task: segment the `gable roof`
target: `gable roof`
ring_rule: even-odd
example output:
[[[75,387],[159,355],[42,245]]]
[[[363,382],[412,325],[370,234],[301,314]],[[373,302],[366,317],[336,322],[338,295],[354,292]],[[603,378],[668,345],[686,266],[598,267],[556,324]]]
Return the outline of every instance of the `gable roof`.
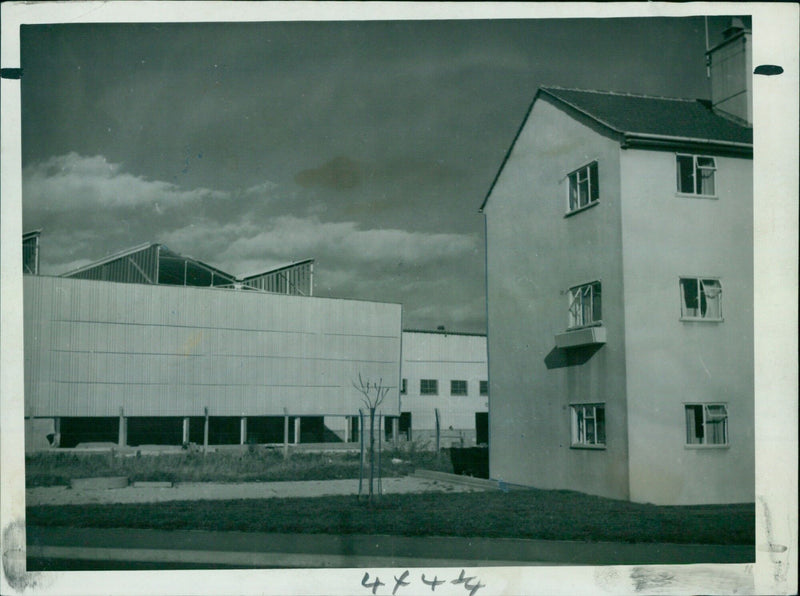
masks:
[[[572,89],[556,87],[540,87],[535,96],[487,192],[479,211],[482,212],[523,129],[537,100],[543,97],[552,103],[558,104],[589,119],[617,136],[623,146],[658,146],[662,147],[703,146],[752,153],[753,135],[752,127],[742,125],[713,111],[709,102],[697,99],[671,98],[604,91]]]
[[[714,112],[708,103],[698,99],[669,98],[598,91],[591,91],[553,87],[541,87],[540,92],[566,104],[614,131],[625,135],[655,135],[675,139],[705,140],[710,142],[752,145],[753,134],[751,127],[741,125]]]

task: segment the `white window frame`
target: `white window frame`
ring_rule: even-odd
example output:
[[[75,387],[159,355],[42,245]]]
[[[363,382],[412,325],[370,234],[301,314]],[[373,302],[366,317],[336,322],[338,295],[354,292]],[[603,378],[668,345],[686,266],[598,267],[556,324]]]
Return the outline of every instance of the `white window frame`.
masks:
[[[575,213],[583,210],[595,205],[599,202],[599,167],[598,160],[593,160],[566,175],[567,185],[567,198],[566,202],[567,210],[567,214]],[[582,184],[586,184],[586,201],[582,203],[580,189]]]
[[[683,196],[709,198],[717,198],[717,184],[716,175],[717,169],[715,157],[707,155],[683,153],[675,153],[676,191],[678,195]],[[680,162],[681,158],[692,158],[692,170],[691,174],[693,191],[689,193],[681,188],[681,169]],[[712,193],[702,193],[701,184],[698,179],[699,172],[710,172],[713,189]],[[711,160],[711,166],[698,164],[699,160]]]
[[[468,381],[461,379],[455,379],[450,381],[450,394],[454,396],[468,396]],[[463,383],[464,391],[462,392],[454,392],[454,383]]]
[[[408,379],[406,378],[402,378],[401,380],[400,393],[402,395],[406,395],[407,393]]]
[[[480,380],[479,383],[479,395],[482,396],[488,396],[489,391],[488,390],[488,380]]]
[[[420,395],[438,395],[438,379],[420,379]],[[433,383],[433,391],[428,390],[428,391],[423,390],[423,383]]]
[[[728,404],[724,402],[689,402],[684,404],[684,439],[686,448],[724,448],[730,445]],[[709,436],[715,434],[709,432],[708,425],[721,421],[722,441],[708,442]],[[702,412],[702,436],[697,437],[697,426],[696,414],[698,407]],[[710,408],[723,409],[723,414],[709,412]],[[690,407],[694,413],[690,423],[689,415]]]
[[[679,276],[680,320],[689,321],[723,322],[722,297],[723,290],[720,278],[712,276],[686,276]],[[691,309],[687,304],[686,299],[686,286],[684,282],[694,281],[696,294],[697,306]],[[705,301],[706,313],[701,312]],[[714,308],[708,308],[714,304]]]
[[[570,404],[571,428],[571,447],[578,448],[605,449],[607,438],[606,430],[605,403],[598,403],[580,403]],[[602,433],[598,432],[598,410],[602,410]]]
[[[575,329],[593,326],[597,326],[602,324],[602,284],[600,280],[595,280],[590,282],[571,287],[568,292],[568,329]],[[599,302],[599,317],[595,320],[595,304]],[[585,305],[588,300],[588,311]],[[600,298],[597,297],[598,293],[598,289]],[[587,311],[589,316],[587,321]]]

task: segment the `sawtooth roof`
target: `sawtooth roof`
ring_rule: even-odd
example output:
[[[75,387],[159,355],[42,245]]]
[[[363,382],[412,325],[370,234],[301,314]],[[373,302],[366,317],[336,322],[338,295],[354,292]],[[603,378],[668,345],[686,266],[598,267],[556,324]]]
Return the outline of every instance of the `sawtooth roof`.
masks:
[[[714,112],[707,101],[692,99],[670,98],[599,91],[595,91],[549,87],[541,87],[540,92],[568,105],[618,133],[655,135],[678,139],[690,139],[705,140],[720,143],[752,144],[753,134],[751,127],[744,126]]]

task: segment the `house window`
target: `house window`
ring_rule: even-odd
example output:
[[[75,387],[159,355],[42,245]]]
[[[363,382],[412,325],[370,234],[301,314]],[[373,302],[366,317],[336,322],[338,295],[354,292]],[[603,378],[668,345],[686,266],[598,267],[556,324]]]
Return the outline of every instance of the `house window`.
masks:
[[[685,408],[686,438],[686,445],[728,445],[728,416],[726,404],[687,404]]]
[[[438,395],[438,381],[430,379],[421,379],[420,384],[420,395]]]
[[[572,328],[598,324],[602,321],[602,317],[601,304],[602,300],[601,289],[601,283],[598,281],[571,288],[569,292],[569,327]]]
[[[455,395],[464,396],[468,394],[467,380],[451,380],[451,395]]]
[[[568,211],[571,212],[580,209],[598,201],[599,195],[598,162],[595,161],[573,172],[568,175],[569,184]]]
[[[691,320],[707,320],[718,321],[722,320],[721,309],[721,285],[719,279],[699,278],[680,278],[681,306],[681,318]]]
[[[694,155],[686,155],[678,154],[676,158],[677,174],[677,189],[679,193],[702,196],[715,196],[715,176],[716,166],[714,157]]]
[[[572,446],[604,446],[606,442],[605,427],[605,408],[604,404],[579,404],[571,406],[572,420],[571,430],[572,432],[571,442]]]
[[[487,396],[488,394],[488,381],[482,379],[479,383],[479,387],[480,395],[483,396]]]
[[[401,381],[400,393],[404,395],[407,394],[407,379],[403,378]]]

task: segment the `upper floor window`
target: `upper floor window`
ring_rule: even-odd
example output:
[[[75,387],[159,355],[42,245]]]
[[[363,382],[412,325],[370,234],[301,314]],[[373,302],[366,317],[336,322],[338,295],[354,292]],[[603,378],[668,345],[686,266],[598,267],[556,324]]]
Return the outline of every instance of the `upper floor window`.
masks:
[[[420,395],[438,395],[438,381],[434,379],[420,379]]]
[[[596,324],[601,322],[602,318],[601,304],[602,300],[601,291],[601,283],[598,281],[597,281],[571,288],[569,292],[569,327],[572,328]]]
[[[595,161],[587,165],[576,170],[568,175],[569,184],[568,207],[569,212],[575,211],[587,206],[598,201],[599,195],[598,162]]]
[[[718,321],[722,320],[721,307],[721,294],[722,290],[720,280],[711,278],[680,278],[681,306],[681,318],[692,320],[705,320]]]
[[[488,381],[484,380],[479,381],[479,391],[481,396],[484,396],[488,395]]]
[[[728,416],[726,404],[686,404],[685,409],[686,431],[686,445],[728,445]]]
[[[464,396],[468,394],[468,388],[466,380],[451,380],[451,395],[455,395]]]
[[[677,189],[678,193],[702,196],[715,196],[715,176],[716,166],[714,157],[694,155],[677,154],[676,159],[677,181]]]
[[[571,426],[571,442],[572,446],[602,446],[606,444],[605,427],[605,408],[604,404],[581,404],[571,406],[572,423]]]
[[[403,378],[401,381],[400,393],[403,394],[407,394],[407,379]]]

